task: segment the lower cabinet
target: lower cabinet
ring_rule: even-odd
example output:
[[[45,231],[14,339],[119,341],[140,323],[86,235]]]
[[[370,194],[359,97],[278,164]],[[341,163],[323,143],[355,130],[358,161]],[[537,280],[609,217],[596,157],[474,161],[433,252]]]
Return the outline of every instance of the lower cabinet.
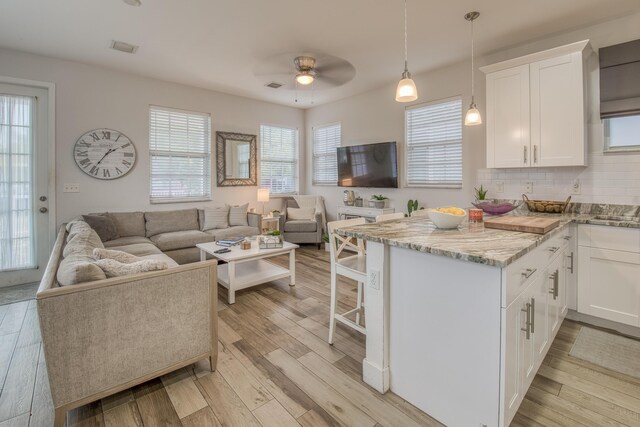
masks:
[[[578,266],[580,272],[578,290],[578,310],[583,313],[625,324],[640,327],[640,253],[580,246]]]

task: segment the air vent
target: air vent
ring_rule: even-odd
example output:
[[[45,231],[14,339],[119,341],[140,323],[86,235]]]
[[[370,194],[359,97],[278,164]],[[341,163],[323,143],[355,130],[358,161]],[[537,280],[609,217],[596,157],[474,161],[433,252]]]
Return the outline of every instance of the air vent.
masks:
[[[270,83],[265,85],[265,86],[270,88],[277,89],[283,86],[284,85],[276,82],[272,82]]]
[[[137,52],[138,48],[139,47],[125,42],[113,40],[110,47],[115,50],[117,50],[126,53],[133,54]]]

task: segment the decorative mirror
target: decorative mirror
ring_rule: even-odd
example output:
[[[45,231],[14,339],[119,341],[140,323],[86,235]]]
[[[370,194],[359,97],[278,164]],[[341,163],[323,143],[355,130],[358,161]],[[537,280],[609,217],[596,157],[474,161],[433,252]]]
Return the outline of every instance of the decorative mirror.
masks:
[[[218,186],[253,186],[257,185],[256,152],[256,135],[243,134],[227,132],[216,132],[217,166],[217,180]]]

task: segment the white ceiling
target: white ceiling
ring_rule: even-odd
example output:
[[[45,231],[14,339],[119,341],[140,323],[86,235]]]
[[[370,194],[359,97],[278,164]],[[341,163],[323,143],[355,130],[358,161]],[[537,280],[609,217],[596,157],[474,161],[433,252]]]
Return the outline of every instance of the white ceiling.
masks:
[[[276,90],[264,87],[266,83],[254,75],[256,66],[271,57],[295,52],[331,55],[348,60],[356,69],[355,77],[348,83],[336,88],[314,91],[313,100],[316,105],[351,96],[399,79],[403,66],[403,0],[142,0],[142,7],[127,6],[122,0],[3,0],[0,12],[0,46],[94,64],[161,79],[253,98],[306,108],[311,102],[311,93],[299,93],[300,103],[294,103],[293,83]],[[469,55],[469,23],[462,18],[467,11],[478,10],[482,14],[476,22],[477,53],[489,52],[550,34],[639,11],[639,0],[429,0],[409,0],[409,68],[414,74],[464,59]],[[141,46],[134,56],[108,49],[112,38]]]

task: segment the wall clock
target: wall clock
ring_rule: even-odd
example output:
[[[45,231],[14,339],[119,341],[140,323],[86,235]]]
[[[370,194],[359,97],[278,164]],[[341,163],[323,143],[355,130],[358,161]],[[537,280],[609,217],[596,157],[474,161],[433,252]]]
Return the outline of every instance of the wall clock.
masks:
[[[98,179],[109,180],[119,178],[125,175],[133,168],[136,158],[136,150],[134,145],[130,139],[122,133],[115,130],[102,128],[89,131],[80,137],[75,144],[73,154],[76,163],[81,170],[88,175]]]

